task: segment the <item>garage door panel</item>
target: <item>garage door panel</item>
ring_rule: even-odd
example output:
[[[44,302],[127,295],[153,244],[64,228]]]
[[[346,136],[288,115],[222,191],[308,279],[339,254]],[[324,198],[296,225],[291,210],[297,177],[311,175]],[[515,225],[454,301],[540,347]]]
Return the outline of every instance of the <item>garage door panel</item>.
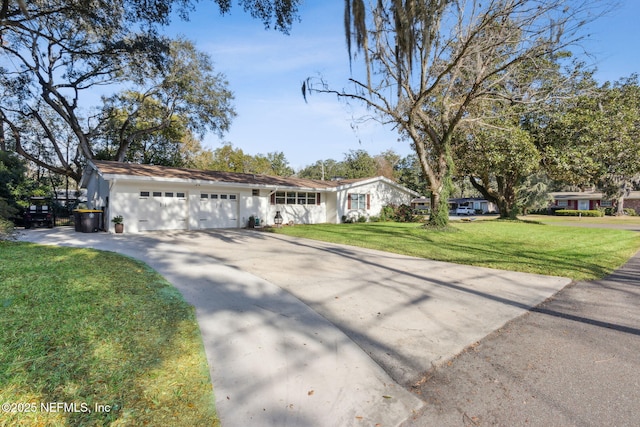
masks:
[[[186,193],[166,192],[154,192],[148,197],[141,197],[138,204],[139,208],[139,215],[138,228],[140,231],[163,230],[176,230],[187,229],[187,217],[188,209]]]
[[[238,196],[235,194],[213,193],[202,193],[200,199],[198,217],[198,225],[200,229],[217,228],[238,228]]]
[[[161,218],[164,225],[163,229],[174,230],[187,229],[187,202],[183,192],[178,194],[174,194],[173,197],[165,195],[164,202],[161,213]],[[183,196],[179,197],[181,193]]]

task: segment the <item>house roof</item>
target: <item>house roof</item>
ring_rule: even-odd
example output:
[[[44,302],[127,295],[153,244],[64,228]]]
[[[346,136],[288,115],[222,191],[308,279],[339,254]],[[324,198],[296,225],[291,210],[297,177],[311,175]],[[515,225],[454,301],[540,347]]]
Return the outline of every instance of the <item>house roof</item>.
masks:
[[[461,198],[449,198],[448,201],[451,202],[457,203],[473,201],[483,202],[487,202],[486,198],[476,197],[465,197]]]
[[[602,192],[588,191],[583,192],[554,192],[550,193],[554,200],[607,200],[607,198]],[[624,199],[640,199],[640,191],[633,191]]]
[[[202,181],[229,184],[235,184],[243,186],[254,186],[276,188],[299,188],[321,190],[343,189],[352,185],[361,184],[378,180],[383,180],[395,186],[400,186],[386,177],[375,177],[329,181],[316,180],[293,177],[281,177],[265,175],[190,169],[151,165],[92,160],[88,167],[95,170],[106,179],[143,179],[181,181]],[[83,185],[86,180],[83,176]]]

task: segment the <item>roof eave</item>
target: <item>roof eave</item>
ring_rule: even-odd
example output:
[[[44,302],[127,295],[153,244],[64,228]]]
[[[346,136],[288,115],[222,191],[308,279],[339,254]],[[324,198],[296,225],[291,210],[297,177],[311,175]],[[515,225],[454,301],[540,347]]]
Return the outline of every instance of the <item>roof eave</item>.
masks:
[[[165,177],[143,176],[138,176],[123,174],[103,174],[102,177],[108,181],[115,181],[150,182],[161,182],[180,183],[196,185],[214,185],[226,187],[237,187],[251,189],[272,189],[295,190],[321,192],[334,191],[333,188],[310,187],[302,186],[285,185],[275,184],[245,183],[222,181],[198,179],[173,178]]]
[[[372,183],[378,181],[382,181],[398,189],[416,197],[420,196],[420,193],[410,189],[386,177],[382,176],[373,177],[364,179],[363,180],[340,185],[336,187],[336,191],[340,191]]]

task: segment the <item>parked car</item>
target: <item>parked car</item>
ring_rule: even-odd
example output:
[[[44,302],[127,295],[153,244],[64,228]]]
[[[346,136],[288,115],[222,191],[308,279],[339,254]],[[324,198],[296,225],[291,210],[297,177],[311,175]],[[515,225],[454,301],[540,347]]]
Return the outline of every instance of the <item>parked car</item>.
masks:
[[[465,206],[461,206],[456,209],[456,215],[473,215],[475,214],[475,210],[473,208]]]
[[[30,202],[30,206],[24,211],[23,218],[24,227],[27,229],[38,226],[52,228],[54,227],[54,220],[53,211],[47,201],[44,197],[31,197]]]

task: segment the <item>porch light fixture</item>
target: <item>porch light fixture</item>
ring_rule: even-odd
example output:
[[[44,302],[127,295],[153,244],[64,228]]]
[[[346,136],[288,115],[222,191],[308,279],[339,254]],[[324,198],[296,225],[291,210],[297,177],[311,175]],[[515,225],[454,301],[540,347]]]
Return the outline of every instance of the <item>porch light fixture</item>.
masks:
[[[283,218],[280,213],[280,211],[277,211],[275,216],[274,218],[274,222],[276,226],[276,227],[280,228],[281,227],[283,222]]]

